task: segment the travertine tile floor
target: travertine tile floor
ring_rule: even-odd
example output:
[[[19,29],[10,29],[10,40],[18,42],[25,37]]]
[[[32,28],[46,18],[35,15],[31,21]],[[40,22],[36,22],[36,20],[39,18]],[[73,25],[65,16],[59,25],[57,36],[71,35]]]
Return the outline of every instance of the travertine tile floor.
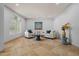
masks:
[[[79,48],[72,45],[62,45],[60,41],[61,40],[56,39],[50,40],[52,39],[40,38],[43,40],[39,41],[36,41],[35,38],[30,39],[24,38],[26,37],[23,37],[16,39],[12,41],[6,43],[5,46],[6,44],[6,49],[4,51],[0,52],[0,55],[3,56],[79,56]]]

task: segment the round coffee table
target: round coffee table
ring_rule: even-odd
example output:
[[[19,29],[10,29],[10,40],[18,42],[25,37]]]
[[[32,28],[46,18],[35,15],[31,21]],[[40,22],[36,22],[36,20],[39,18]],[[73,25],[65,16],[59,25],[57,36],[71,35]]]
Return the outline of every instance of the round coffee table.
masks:
[[[42,40],[40,39],[40,35],[35,35],[37,41],[38,41]]]

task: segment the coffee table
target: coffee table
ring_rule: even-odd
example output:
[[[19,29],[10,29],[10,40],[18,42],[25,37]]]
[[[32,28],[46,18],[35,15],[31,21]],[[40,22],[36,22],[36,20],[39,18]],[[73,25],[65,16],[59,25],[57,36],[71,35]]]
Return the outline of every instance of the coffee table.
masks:
[[[37,41],[38,41],[42,40],[40,39],[40,35],[35,35]]]

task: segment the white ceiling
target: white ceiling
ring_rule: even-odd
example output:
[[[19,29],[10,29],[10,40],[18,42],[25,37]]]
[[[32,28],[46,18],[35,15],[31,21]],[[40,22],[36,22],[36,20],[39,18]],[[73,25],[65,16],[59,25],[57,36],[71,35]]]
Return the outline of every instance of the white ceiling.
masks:
[[[54,18],[55,17],[61,13],[70,5],[72,4],[67,3],[63,3],[55,5],[57,4],[53,3],[24,3],[26,4],[22,3],[24,4],[19,4],[19,6],[16,6],[16,4],[12,3],[8,4],[6,4],[8,7],[20,14],[28,18],[29,17],[33,18],[34,17],[50,17]]]

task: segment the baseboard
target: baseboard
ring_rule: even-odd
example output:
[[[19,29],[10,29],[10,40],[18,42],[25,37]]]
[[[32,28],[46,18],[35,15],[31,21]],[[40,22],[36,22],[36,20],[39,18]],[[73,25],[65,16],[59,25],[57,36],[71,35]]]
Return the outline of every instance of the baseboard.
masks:
[[[78,47],[79,49],[79,45],[76,44],[72,42],[72,45]]]
[[[20,36],[18,37],[17,37],[4,43],[4,44],[8,44],[6,43],[16,40],[14,39],[18,39],[24,36]]]

